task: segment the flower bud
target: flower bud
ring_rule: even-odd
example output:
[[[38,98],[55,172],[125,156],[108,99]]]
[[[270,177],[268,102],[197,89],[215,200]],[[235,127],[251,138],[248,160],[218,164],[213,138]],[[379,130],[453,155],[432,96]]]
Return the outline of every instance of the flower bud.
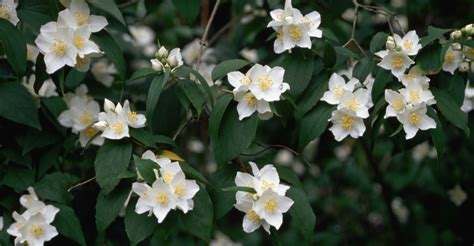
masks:
[[[460,51],[462,48],[461,44],[459,43],[453,43],[452,45],[451,43],[451,48],[456,51]]]
[[[464,61],[460,63],[459,66],[459,71],[462,72],[468,72],[470,68],[470,66],[469,62],[465,61]]]
[[[179,64],[178,60],[176,56],[171,56],[167,58],[167,63],[168,61],[169,66],[173,68],[179,65]]]
[[[93,126],[95,128],[101,131],[103,131],[106,127],[107,129],[107,122],[105,121],[98,121],[100,122],[96,122]]]
[[[157,59],[152,59],[151,61],[152,65],[152,69],[158,72],[161,72],[163,70],[163,66],[161,62]]]
[[[107,112],[115,111],[115,107],[114,103],[107,99],[104,99],[104,111]]]
[[[163,58],[168,56],[168,50],[163,46],[161,47],[160,48],[157,53],[159,58]]]
[[[460,39],[462,36],[462,32],[459,30],[455,30],[457,31],[453,31],[450,35],[451,39]]]
[[[390,39],[388,38],[385,45],[386,47],[386,49],[390,50],[394,50],[396,47],[396,45],[393,39],[394,38]]]

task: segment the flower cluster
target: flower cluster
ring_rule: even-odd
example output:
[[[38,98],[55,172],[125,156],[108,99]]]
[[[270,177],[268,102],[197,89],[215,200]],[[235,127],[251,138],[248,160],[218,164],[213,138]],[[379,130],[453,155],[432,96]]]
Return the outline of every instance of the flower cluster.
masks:
[[[172,49],[169,53],[168,50],[163,46],[162,46],[155,55],[155,59],[150,60],[152,67],[155,71],[159,72],[163,71],[164,68],[171,69],[171,71],[174,71],[179,67],[183,65],[182,56],[179,48],[176,48]]]
[[[164,157],[157,157],[152,151],[148,150],[142,155],[142,159],[146,159],[151,160],[156,163],[159,170],[154,169],[156,177],[156,179],[151,186],[145,183],[136,182],[132,184],[132,191],[139,196],[135,209],[136,214],[148,213],[148,215],[154,214],[158,221],[158,224],[162,222],[171,210],[179,209],[185,213],[193,209],[194,205],[193,198],[199,190],[199,186],[195,180],[187,180],[178,162],[173,162],[169,159]]]
[[[130,105],[128,100],[125,100],[123,107],[120,103],[115,104],[106,98],[104,101],[104,112],[100,112],[98,115],[98,122],[93,126],[102,132],[101,136],[108,139],[121,139],[125,137],[129,137],[129,127],[136,128],[141,128],[145,126],[146,120],[145,116],[141,114],[138,114],[134,111],[130,110]]]
[[[257,111],[261,119],[270,119],[273,115],[269,102],[280,101],[280,95],[291,88],[288,84],[283,82],[284,74],[285,70],[281,67],[274,67],[264,66],[256,63],[246,74],[236,71],[228,73],[227,77],[229,82],[233,87],[234,100],[238,102],[237,109],[239,116],[239,120],[241,120],[252,115],[256,111]]]
[[[45,97],[49,97],[58,96],[57,88],[52,79],[48,79],[43,82],[37,94],[34,88],[34,85],[36,81],[36,77],[33,73],[28,79],[25,75],[22,80],[22,85],[25,86],[30,93],[33,97],[34,98]]]
[[[354,138],[357,138],[363,135],[366,129],[363,119],[369,118],[369,110],[373,105],[370,91],[362,86],[358,79],[352,78],[346,83],[345,79],[341,76],[333,72],[329,80],[329,90],[324,93],[321,100],[333,105],[337,105],[337,109],[333,111],[330,120],[333,124],[329,130],[332,132],[336,140],[340,141],[349,135]]]
[[[88,67],[90,62],[90,58],[98,56],[102,53],[96,43],[89,39],[91,34],[102,30],[108,23],[105,17],[101,16],[90,15],[90,10],[85,0],[72,0],[65,9],[59,12],[57,22],[49,22],[42,26],[40,30],[40,35],[36,38],[35,42],[42,54],[44,54],[44,58],[47,73],[51,74],[65,66],[77,67],[81,70]]]
[[[404,85],[404,88],[399,89],[398,92],[390,89],[385,89],[385,99],[388,103],[386,111],[385,118],[392,117],[396,117],[403,125],[404,130],[406,134],[406,139],[410,139],[414,137],[418,130],[424,130],[436,128],[436,122],[426,115],[427,111],[427,105],[431,105],[436,103],[433,95],[429,89],[429,77],[423,76],[416,66],[409,70],[408,74],[400,76],[401,83]]]
[[[114,80],[114,76],[113,75],[118,73],[117,69],[113,63],[108,63],[106,59],[102,59],[100,60],[95,62],[90,70],[95,79],[106,87],[110,88],[112,85]]]
[[[14,1],[15,0],[2,0],[0,3],[0,18],[5,19],[12,23],[13,25],[17,25],[17,24],[19,21],[16,10],[16,5]]]
[[[76,88],[75,93],[67,93],[64,98],[68,108],[59,115],[58,120],[61,125],[65,127],[71,128],[73,133],[79,134],[79,141],[82,147],[85,147],[91,138],[95,136],[98,131],[92,125],[97,121],[100,110],[100,104],[88,95],[88,89],[86,85],[83,84]],[[91,144],[102,146],[104,139],[100,137],[97,137],[92,140]]]
[[[14,243],[17,245],[22,244],[35,246],[43,245],[45,241],[49,241],[58,235],[56,228],[51,224],[54,220],[56,215],[59,211],[59,209],[51,205],[47,205],[43,202],[39,200],[33,188],[29,186],[28,190],[30,194],[21,196],[20,201],[21,205],[27,209],[21,214],[20,214],[15,211],[12,215],[15,221],[7,230],[7,233],[15,237]]]
[[[474,24],[468,24],[460,30],[456,30],[452,32],[450,36],[453,42],[446,52],[444,56],[444,62],[442,67],[443,71],[450,72],[452,75],[458,68],[460,72],[467,72],[469,71],[474,72],[474,48],[462,44],[458,42],[462,39],[471,39],[474,35]]]
[[[236,201],[235,208],[245,213],[243,221],[243,230],[249,234],[262,226],[266,232],[270,234],[270,226],[274,227],[278,230],[283,222],[283,213],[287,212],[293,204],[293,200],[285,196],[286,192],[290,187],[279,183],[281,182],[276,168],[272,165],[267,163],[260,171],[255,163],[249,162],[252,169],[253,176],[247,173],[237,172],[235,179],[235,184],[239,187],[246,187],[254,189],[256,193],[240,191],[236,192]]]
[[[277,9],[270,12],[272,19],[268,24],[267,27],[272,27],[277,34],[274,44],[274,49],[275,53],[280,54],[287,50],[290,50],[297,46],[303,48],[311,49],[312,44],[311,37],[322,38],[322,32],[319,28],[321,21],[321,16],[316,10],[304,16],[302,14],[298,9],[292,7],[291,0],[286,0],[285,3],[284,9]]]
[[[391,72],[394,76],[398,78],[405,73],[405,72],[411,65],[415,63],[409,56],[416,56],[422,47],[419,43],[419,38],[415,31],[410,31],[402,38],[396,34],[387,38],[386,46],[386,50],[381,51],[376,53],[375,54],[383,60],[377,65],[387,70],[391,70]]]

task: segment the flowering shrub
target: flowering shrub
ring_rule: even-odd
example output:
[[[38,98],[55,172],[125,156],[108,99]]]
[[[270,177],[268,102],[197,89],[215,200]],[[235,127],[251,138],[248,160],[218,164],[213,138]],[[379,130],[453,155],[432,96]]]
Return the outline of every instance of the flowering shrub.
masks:
[[[170,1],[118,0],[0,0],[0,133],[0,245],[42,245],[46,244],[115,245],[208,244],[212,245],[271,244],[376,244],[416,242],[420,244],[471,244],[473,239],[471,221],[465,221],[465,215],[472,215],[473,141],[469,112],[474,108],[474,89],[468,85],[474,74],[474,25],[461,22],[441,23],[442,28],[406,22],[412,8],[426,6],[420,1],[393,1],[388,9],[383,1],[302,1],[247,0],[243,1],[177,0]]]

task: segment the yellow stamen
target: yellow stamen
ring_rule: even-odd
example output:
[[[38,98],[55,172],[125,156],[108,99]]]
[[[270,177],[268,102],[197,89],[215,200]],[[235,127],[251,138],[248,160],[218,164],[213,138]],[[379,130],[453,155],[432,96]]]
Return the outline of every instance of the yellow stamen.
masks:
[[[272,85],[272,81],[270,77],[267,75],[263,75],[265,76],[261,76],[257,81],[257,82],[262,90],[266,90]]]
[[[270,200],[266,201],[266,202],[264,206],[265,211],[269,214],[270,214],[270,215],[274,213],[277,208],[277,203],[273,200]]]
[[[128,119],[129,117],[130,121],[135,122],[137,121],[137,116],[136,112],[132,111],[129,111],[128,114]]]
[[[393,56],[392,59],[392,66],[397,69],[401,69],[403,66],[403,58],[401,56],[397,55],[398,56]]]
[[[39,225],[35,225],[31,227],[30,231],[33,236],[37,238],[40,238],[44,233],[44,232],[43,228]]]
[[[411,101],[416,101],[420,100],[421,96],[420,98],[420,94],[419,91],[418,91],[413,90],[409,91],[409,97]]]
[[[257,102],[257,100],[255,96],[251,93],[250,92],[246,94],[245,93],[244,99],[243,99],[245,103],[249,105],[250,106],[255,106]]]
[[[341,97],[343,93],[343,88],[342,90],[341,86],[339,86],[334,89],[334,94],[337,98]]]
[[[247,219],[248,219],[254,223],[255,224],[259,223],[261,219],[255,212],[253,209],[250,209],[246,215]]]
[[[163,181],[167,184],[171,183],[171,182],[174,177],[174,175],[168,172],[164,172],[162,176],[163,176]]]
[[[0,4],[0,18],[7,19],[7,20],[10,19],[11,14],[9,10],[4,6]]]
[[[354,124],[354,120],[353,117],[347,115],[343,115],[345,116],[342,116],[341,120],[341,124],[344,129],[348,130],[352,129]]]
[[[261,188],[263,191],[264,191],[270,188],[274,188],[274,184],[270,182],[268,182],[264,180],[262,183]]]
[[[414,74],[410,73],[408,75],[407,73],[406,79],[410,81],[414,79],[415,79],[416,76]]]
[[[356,98],[353,97],[351,98],[346,102],[346,106],[350,109],[354,111],[358,109],[359,109],[360,105],[356,99]]]
[[[80,26],[85,25],[89,23],[89,17],[81,14],[79,13],[75,13],[74,15],[78,25]]]
[[[409,120],[410,124],[415,125],[413,126],[417,126],[420,122],[421,118],[417,113],[411,113],[409,116]]]
[[[97,132],[97,129],[93,128],[94,127],[91,127],[87,128],[85,132],[86,136],[90,138],[94,136]]]
[[[289,28],[290,38],[295,41],[299,41],[302,38],[303,34],[302,32],[297,26],[293,25]]]
[[[413,43],[411,41],[407,40],[406,39],[403,43],[403,46],[405,50],[411,50],[413,47]]]
[[[281,38],[282,40],[284,36],[284,32],[282,31],[278,31],[277,34],[277,39],[281,40]]]
[[[112,126],[113,131],[114,129],[115,134],[119,134],[123,132],[124,127],[122,123],[120,122],[115,122]]]
[[[84,57],[85,58],[82,58],[78,56],[76,58],[76,65],[81,66],[82,66],[88,63],[89,62],[88,58]]]
[[[246,85],[250,84],[251,81],[250,80],[247,76],[243,76],[240,80],[240,82],[242,85]]]
[[[185,188],[183,184],[178,184],[175,188],[174,193],[180,198],[184,196],[185,192]]]
[[[405,105],[401,99],[397,99],[393,101],[392,106],[396,111],[401,111],[405,106]]]
[[[445,55],[445,63],[448,64],[452,64],[454,62],[455,58],[455,56],[452,51],[447,51]]]
[[[73,43],[76,48],[81,49],[85,47],[86,40],[83,37],[79,36],[75,36],[73,40]]]
[[[92,118],[91,114],[90,114],[87,112],[83,112],[83,114],[82,114],[80,119],[82,124],[86,125],[90,125],[88,124],[92,123]]]
[[[155,198],[156,202],[160,204],[161,205],[167,205],[169,201],[168,195],[164,192],[159,192],[156,196]]]
[[[66,52],[67,48],[67,44],[63,41],[56,40],[54,44],[53,43],[52,51],[57,54],[56,55],[60,56],[64,56]]]

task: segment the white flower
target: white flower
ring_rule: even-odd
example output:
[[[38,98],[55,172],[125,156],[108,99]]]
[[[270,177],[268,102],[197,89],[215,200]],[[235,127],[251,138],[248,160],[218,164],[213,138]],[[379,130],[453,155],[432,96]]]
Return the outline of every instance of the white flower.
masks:
[[[179,48],[175,48],[170,51],[170,52],[167,59],[168,64],[172,69],[173,70],[183,65],[182,56]]]
[[[268,27],[275,27],[292,24],[294,23],[294,16],[302,16],[301,12],[297,9],[292,7],[292,5],[291,0],[286,0],[285,3],[284,9],[279,9],[273,10],[269,13],[272,18],[272,22],[271,20],[267,26]]]
[[[194,40],[185,46],[184,47],[181,53],[185,63],[190,66],[194,64],[196,62],[199,55],[199,51],[201,48],[201,44],[199,39],[194,39]],[[212,55],[214,51],[212,48],[206,48],[202,50],[201,58],[201,62],[207,63],[208,62],[214,62],[213,59]]]
[[[176,208],[176,197],[173,190],[168,184],[164,183],[162,179],[157,179],[153,184],[147,196],[147,200],[146,204],[149,204],[153,206],[153,213],[158,220],[158,223],[160,223],[164,220],[167,215],[171,210]]]
[[[5,19],[12,23],[12,24],[16,26],[19,21],[16,10],[16,5],[14,1],[15,0],[2,0],[0,3],[0,18]]]
[[[377,65],[387,70],[391,70],[391,72],[394,76],[398,78],[401,75],[406,71],[406,69],[410,67],[410,65],[414,64],[414,61],[409,58],[407,54],[403,52],[389,51],[388,52],[388,53],[383,52],[383,53],[378,52],[378,55],[382,57],[382,61]]]
[[[402,200],[398,197],[396,197],[392,200],[391,204],[391,208],[399,221],[402,223],[406,223],[409,215],[409,211],[405,205],[404,205]]]
[[[310,28],[308,32],[309,36],[319,38],[323,37],[322,36],[322,30],[320,29],[318,29],[321,23],[321,17],[319,13],[320,12],[314,11],[308,14],[303,17],[303,22],[309,22],[309,26]]]
[[[351,79],[346,85],[346,83],[343,77],[338,74],[334,73],[333,73],[330,78],[328,83],[329,89],[329,91],[326,91],[321,99],[321,100],[333,105],[335,105],[339,104],[340,100],[344,93],[348,92],[352,93],[354,91],[355,87],[360,85],[359,81],[356,79]]]
[[[74,96],[70,101],[68,105],[69,109],[63,112],[59,115],[58,120],[62,126],[72,128],[73,132],[77,133],[78,132],[84,130],[90,126],[97,121],[100,110],[100,106],[97,102],[93,100],[89,100],[85,97],[79,96]]]
[[[204,78],[209,86],[213,86],[214,84],[213,80],[212,79],[212,72],[216,65],[215,64],[201,63],[201,64],[198,71]],[[218,80],[214,83],[217,85],[221,84],[223,82],[220,80]]]
[[[417,84],[421,85],[424,89],[428,89],[430,80],[427,76],[424,76],[418,66],[414,66],[409,70],[408,74],[403,74],[398,77],[398,78],[405,87],[409,86],[411,84]]]
[[[169,184],[172,189],[174,193],[176,202],[176,206],[185,213],[193,209],[194,204],[192,199],[199,190],[199,187],[195,180],[186,180],[184,173],[181,171],[175,175]]]
[[[52,79],[48,79],[44,81],[38,92],[38,95],[41,97],[47,97],[58,96],[58,92],[56,90],[57,88]]]
[[[161,167],[162,167],[172,162],[171,161],[171,160],[167,158],[162,157],[158,157],[150,150],[148,150],[144,152],[141,157],[143,159],[151,160],[158,164],[160,168]]]
[[[104,53],[103,52],[99,52],[97,53],[92,53],[85,55],[82,58],[79,56],[76,57],[76,65],[73,67],[77,70],[81,72],[85,72],[89,71],[91,62],[91,58],[101,57]],[[107,84],[111,84],[111,82],[107,82]],[[108,81],[106,80],[104,79],[104,81]],[[109,77],[108,80],[110,80]],[[113,77],[112,80],[113,82]]]
[[[163,68],[164,66],[159,59],[151,59],[150,61],[152,65],[152,67],[155,71],[159,72],[163,71]]]
[[[413,31],[410,31],[402,38],[397,34],[394,35],[395,42],[397,46],[401,48],[401,51],[408,55],[408,56],[412,56],[417,55],[419,50],[423,47],[419,43],[419,38],[417,34],[416,35],[416,31],[412,30]]]
[[[79,141],[81,145],[81,147],[85,147],[86,145],[92,137],[93,137],[99,132],[96,128],[92,127],[89,127],[84,130],[80,131],[79,136]],[[96,136],[91,142],[91,144],[99,146],[103,145],[105,139],[103,137],[99,136]]]
[[[262,226],[267,233],[270,234],[270,224],[263,219],[258,215],[255,212],[252,207],[253,204],[249,202],[246,202],[242,203],[238,203],[234,205],[235,208],[245,213],[242,224],[244,232],[249,233],[253,232],[254,231]]]
[[[456,184],[456,186],[448,191],[448,194],[452,202],[456,204],[456,206],[458,206],[462,205],[467,198],[467,194],[466,193],[459,184]]]
[[[358,138],[358,137],[362,136],[366,129],[362,118],[356,116],[356,114],[351,110],[345,108],[341,108],[343,109],[333,111],[330,120],[333,124],[329,130],[332,132],[336,140],[340,141],[349,135],[354,138]]]
[[[462,104],[461,110],[467,113],[471,111],[474,107],[474,88],[472,88],[469,86],[469,82],[468,82],[465,89],[463,105]]]
[[[28,242],[27,243],[32,246],[37,246],[44,245],[44,242],[49,241],[58,235],[56,228],[45,221],[44,217],[40,214],[35,214],[26,220],[24,225],[19,231],[22,237],[20,243]]]
[[[281,185],[278,173],[276,169],[273,165],[269,164],[265,165],[262,169],[259,170],[257,165],[253,162],[249,162],[255,179],[253,179],[253,186],[257,193],[260,197],[266,190],[271,189],[281,196],[285,196],[286,192],[290,187],[282,184]]]
[[[40,51],[39,50],[35,45],[27,44],[27,60],[32,62],[35,63],[36,63],[37,56],[38,56]]]
[[[143,47],[148,46],[153,44],[155,40],[155,34],[153,30],[150,27],[146,26],[134,26],[132,25],[128,27],[128,28],[137,45],[141,47]]]
[[[337,109],[341,109],[343,108],[348,109],[354,112],[357,117],[363,118],[367,118],[369,117],[369,113],[368,111],[369,109],[367,105],[369,104],[371,96],[371,93],[366,89],[360,88],[353,92],[345,92],[340,99],[340,102],[337,108]]]
[[[238,171],[234,180],[235,184],[239,187],[243,187],[254,188],[254,181],[255,177],[247,173],[239,172]],[[237,191],[235,196],[236,200],[236,204],[248,203],[252,203],[253,202],[252,198],[253,194],[249,192],[239,191]],[[243,211],[246,212],[248,211]]]
[[[95,79],[102,84],[107,87],[111,87],[114,80],[114,74],[117,74],[117,70],[114,64],[112,63],[109,64],[106,60],[102,60],[95,62],[92,66],[91,71]]]
[[[423,88],[420,84],[416,83],[411,83],[405,88],[403,88],[399,90],[400,94],[404,97],[404,101],[408,103],[413,105],[417,105],[422,103],[426,103],[426,105],[431,105],[435,103],[436,102],[433,95],[430,90],[426,89]]]
[[[122,111],[123,116],[126,120],[129,126],[133,128],[141,128],[145,126],[146,120],[145,116],[142,114],[138,114],[134,111],[131,111],[130,108],[129,101],[127,100],[125,100]]]
[[[278,230],[283,222],[283,213],[287,212],[293,204],[293,200],[287,197],[280,195],[271,189],[266,189],[262,194],[258,200],[253,204],[253,209],[258,216],[263,219],[269,224],[273,226]]]
[[[256,49],[252,49],[244,48],[239,53],[243,58],[251,62],[256,63],[258,60],[258,54]],[[184,55],[184,50],[183,52],[183,57]]]
[[[252,81],[249,87],[250,90],[258,100],[264,100],[268,102],[279,101],[281,94],[290,88],[288,84],[283,82],[284,73],[285,71],[282,67],[278,67],[271,68],[268,66],[263,66],[259,64],[255,64],[248,72],[248,78]]]
[[[251,93],[253,92],[245,91],[239,91],[235,93],[234,100],[238,102],[239,102],[237,106],[237,111],[239,115],[239,120],[243,120],[245,118],[251,116],[254,112],[258,111],[259,115],[264,115],[265,117],[267,113],[271,113],[271,109],[269,104],[267,101],[263,100],[257,100],[257,98]]]
[[[227,78],[230,84],[234,87],[233,91],[235,96],[237,92],[243,91],[247,91],[249,88],[251,81],[249,77],[249,71],[245,74],[244,74],[238,71],[234,71],[227,74]]]
[[[136,193],[139,197],[139,198],[136,204],[135,211],[138,214],[142,214],[147,212],[152,213],[154,207],[150,197],[151,193],[151,188],[149,185],[142,183],[136,182],[132,184],[132,191]]]
[[[474,48],[472,48],[466,45],[463,45],[463,54],[468,58],[471,60],[474,60]]]
[[[405,111],[401,113],[396,116],[399,121],[403,124],[403,128],[406,134],[406,139],[410,139],[414,137],[419,130],[426,130],[436,128],[436,122],[432,119],[426,115],[427,109],[425,103],[420,103],[419,105],[407,107]]]
[[[51,74],[58,70],[66,65],[72,67],[74,67],[76,63],[76,57],[78,53],[77,49],[73,44],[73,37],[74,33],[72,29],[62,27],[58,27],[55,22],[49,22],[41,27],[40,31],[40,35],[36,38],[35,42],[43,55],[44,53],[44,60],[46,65],[46,69],[47,73]]]
[[[172,183],[171,182],[177,174],[182,172],[182,170],[178,162],[172,162],[162,166],[159,170],[161,175],[161,177],[164,183],[168,184]]]
[[[444,62],[442,66],[442,70],[448,72],[450,72],[452,75],[458,68],[460,63],[463,59],[464,57],[462,52],[457,50],[454,50],[450,47],[449,47],[445,54],[444,58]]]
[[[100,112],[98,119],[100,121],[93,125],[98,129],[102,131],[102,137],[109,139],[121,139],[125,137],[129,137],[129,128],[126,120],[121,114],[114,112]]]
[[[385,99],[388,104],[389,104],[386,109],[386,113],[384,117],[385,118],[391,117],[395,117],[397,114],[401,113],[405,110],[406,106],[406,103],[404,97],[399,93],[395,91],[386,88],[385,93]]]
[[[90,15],[90,9],[85,0],[72,0],[70,1],[64,1],[62,2],[72,14],[74,18],[72,21],[67,18],[67,23],[62,23],[61,18],[58,19],[59,24],[67,25],[72,28],[80,27],[85,25],[89,27],[90,31],[93,33],[98,32],[104,28],[108,23],[105,17],[102,16]]]

